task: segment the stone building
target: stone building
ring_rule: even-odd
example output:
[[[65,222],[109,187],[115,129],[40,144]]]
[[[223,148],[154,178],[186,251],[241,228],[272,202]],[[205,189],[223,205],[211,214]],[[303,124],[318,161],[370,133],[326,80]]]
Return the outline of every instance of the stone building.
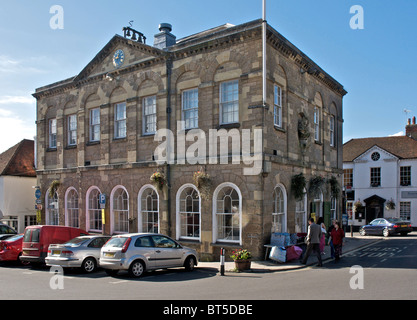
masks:
[[[264,244],[269,243],[271,232],[304,232],[307,227],[306,219],[313,213],[329,220],[331,215],[339,214],[341,203],[337,186],[342,184],[342,100],[346,92],[341,85],[272,27],[267,25],[267,104],[262,102],[262,20],[257,20],[236,26],[227,24],[177,40],[168,24],[161,24],[152,46],[144,43],[143,35],[126,27],[124,36],[115,35],[84,69],[77,76],[37,89],[34,95],[37,100],[37,174],[44,201],[41,223],[79,226],[90,231],[110,234],[157,231],[166,234],[199,251],[201,259],[217,259],[221,247],[228,249],[243,247],[252,251],[255,257],[263,257]],[[244,169],[254,169],[255,165],[244,161],[245,131],[250,133],[250,157],[261,156],[259,172],[245,174]],[[226,157],[219,144],[212,150],[208,144],[222,140],[209,135],[210,130],[229,134]],[[168,151],[160,153],[154,151],[172,137],[174,144],[174,158],[167,162],[159,161]],[[210,179],[206,189],[195,187],[193,176],[198,171],[208,174]],[[166,182],[161,189],[151,182],[150,177],[156,172],[164,176]],[[174,134],[159,141],[159,129],[168,129]],[[195,141],[206,136],[207,148],[195,148]],[[192,162],[181,149],[197,155],[198,162]],[[103,217],[100,208],[100,193],[106,196]],[[261,150],[257,149],[255,132],[261,132]],[[291,188],[295,176],[298,182]],[[218,150],[214,156],[209,151]]]

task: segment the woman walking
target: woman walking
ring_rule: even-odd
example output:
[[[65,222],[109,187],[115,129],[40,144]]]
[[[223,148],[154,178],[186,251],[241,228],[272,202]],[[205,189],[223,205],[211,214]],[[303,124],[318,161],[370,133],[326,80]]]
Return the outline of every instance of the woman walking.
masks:
[[[334,248],[335,252],[335,259],[336,261],[340,260],[340,259],[342,252],[342,247],[344,235],[344,232],[341,227],[340,222],[337,221],[334,225],[334,229],[332,230],[330,235],[329,242],[332,241],[333,243]]]

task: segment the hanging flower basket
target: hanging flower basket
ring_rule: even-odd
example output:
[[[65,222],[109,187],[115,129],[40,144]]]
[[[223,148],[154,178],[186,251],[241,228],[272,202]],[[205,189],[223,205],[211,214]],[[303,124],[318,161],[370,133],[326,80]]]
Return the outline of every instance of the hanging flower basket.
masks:
[[[166,183],[167,182],[164,173],[157,171],[151,175],[150,179],[154,186],[156,186],[158,189],[162,190],[162,189]]]
[[[364,207],[362,203],[361,204],[361,200],[360,202],[359,200],[355,202],[353,206],[354,210],[354,212],[358,212],[357,211],[362,209]]]
[[[328,179],[328,184],[329,182],[330,188],[331,196],[335,198],[338,198],[340,194],[340,188],[339,184],[337,180],[333,175],[332,177]]]
[[[61,184],[60,181],[56,180],[53,180],[51,183],[49,190],[49,195],[52,199],[53,198],[58,189]]]
[[[202,171],[195,171],[193,175],[193,179],[194,183],[199,191],[202,198],[206,200],[210,199],[211,191],[211,185],[212,185],[210,176],[206,173]]]
[[[385,206],[387,210],[395,210],[396,204],[395,206],[395,202],[391,199],[392,200],[387,201],[386,206]]]
[[[325,179],[323,177],[319,176],[315,176],[311,178],[309,182],[309,194],[313,196],[315,196],[319,195],[322,190],[323,192],[322,187],[323,187],[325,183]]]
[[[306,180],[302,172],[301,174],[295,175],[293,176],[291,180],[291,189],[294,194],[295,199],[297,200],[301,200],[304,194],[304,192],[306,184]]]

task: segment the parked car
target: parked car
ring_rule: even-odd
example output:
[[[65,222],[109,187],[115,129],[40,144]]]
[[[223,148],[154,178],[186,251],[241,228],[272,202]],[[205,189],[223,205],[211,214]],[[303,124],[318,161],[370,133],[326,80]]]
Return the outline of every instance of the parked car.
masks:
[[[22,254],[19,260],[34,263],[44,263],[47,255],[47,251],[50,244],[59,244],[64,243],[78,236],[85,235],[89,235],[86,231],[78,228],[62,226],[40,225],[36,225],[32,226],[29,226],[25,229],[22,247]]]
[[[12,228],[6,224],[0,223],[0,240],[3,240],[13,236],[17,234],[17,231]]]
[[[127,270],[131,276],[140,277],[146,271],[164,268],[179,267],[183,267],[191,272],[198,263],[196,250],[184,247],[172,239],[164,235],[155,233],[137,233],[135,234],[127,234],[114,236],[101,248],[100,266],[104,268],[107,274],[114,275],[120,270]]]
[[[82,236],[74,238],[63,244],[53,244],[49,245],[47,257],[44,259],[47,266],[59,265],[64,268],[68,267],[77,268],[82,268],[83,272],[89,273],[94,272],[97,268],[100,255],[100,251],[102,247],[112,236],[98,235],[89,235],[87,236]]]
[[[10,237],[4,240],[0,240],[0,261],[16,261],[20,262],[24,264],[19,258],[22,253],[23,234],[18,234]]]
[[[360,235],[364,236],[367,235],[382,235],[386,237],[395,234],[400,234],[404,236],[413,231],[413,230],[409,221],[405,221],[401,219],[397,218],[379,218],[373,220],[367,225],[361,227],[359,231]]]

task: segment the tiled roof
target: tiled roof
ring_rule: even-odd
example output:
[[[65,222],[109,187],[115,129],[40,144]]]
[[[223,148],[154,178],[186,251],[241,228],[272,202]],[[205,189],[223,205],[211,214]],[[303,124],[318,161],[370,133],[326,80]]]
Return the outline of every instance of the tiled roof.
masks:
[[[34,167],[34,141],[25,139],[20,142],[14,146],[4,152],[0,156],[0,175],[32,177],[36,177],[36,173]]]
[[[343,162],[351,162],[359,156],[371,148],[375,146],[385,150],[401,159],[408,159],[417,158],[417,141],[409,137],[405,136],[394,136],[392,137],[366,138],[356,139],[352,139],[343,145]]]

